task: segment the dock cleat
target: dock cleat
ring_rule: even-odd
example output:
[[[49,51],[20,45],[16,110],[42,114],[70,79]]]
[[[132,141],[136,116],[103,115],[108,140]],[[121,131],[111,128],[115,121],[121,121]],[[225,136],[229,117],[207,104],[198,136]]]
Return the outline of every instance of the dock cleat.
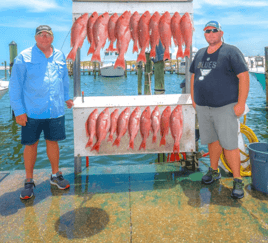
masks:
[[[56,173],[56,177],[52,177],[52,174],[50,180],[50,184],[53,185],[57,186],[59,189],[64,190],[70,187],[69,181],[63,178],[62,174],[63,173],[59,171],[59,172]]]
[[[235,178],[233,181],[233,189],[231,195],[232,198],[236,199],[240,199],[244,197],[244,191],[243,189],[244,185],[242,181],[242,179]]]
[[[220,171],[219,168],[217,170],[213,170],[210,166],[209,169],[207,173],[207,174],[202,177],[202,183],[207,184],[207,185],[213,183],[215,181],[220,179],[221,177]]]
[[[33,189],[35,186],[33,179],[25,179],[24,188],[21,192],[20,197],[21,199],[26,200],[32,198],[34,194]]]

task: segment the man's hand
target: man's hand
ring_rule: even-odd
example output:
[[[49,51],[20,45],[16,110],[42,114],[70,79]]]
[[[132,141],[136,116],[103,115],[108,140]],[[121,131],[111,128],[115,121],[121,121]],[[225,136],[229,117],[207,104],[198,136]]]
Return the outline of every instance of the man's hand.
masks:
[[[67,106],[69,109],[73,106],[74,106],[73,100],[70,99],[70,100],[65,101]]]
[[[238,103],[234,106],[233,110],[234,109],[235,114],[239,117],[244,113],[245,109],[245,104],[240,104]]]
[[[27,115],[25,114],[21,114],[23,115],[16,116],[16,123],[22,126],[26,126],[27,119]]]

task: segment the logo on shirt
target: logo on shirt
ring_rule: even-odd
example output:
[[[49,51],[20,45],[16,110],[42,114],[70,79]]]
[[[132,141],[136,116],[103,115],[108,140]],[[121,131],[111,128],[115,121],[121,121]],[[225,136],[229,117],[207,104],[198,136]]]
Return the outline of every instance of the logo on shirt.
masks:
[[[203,78],[208,75],[211,71],[211,69],[200,69],[201,75],[203,75],[199,77],[199,81],[200,79],[201,81],[205,79]]]

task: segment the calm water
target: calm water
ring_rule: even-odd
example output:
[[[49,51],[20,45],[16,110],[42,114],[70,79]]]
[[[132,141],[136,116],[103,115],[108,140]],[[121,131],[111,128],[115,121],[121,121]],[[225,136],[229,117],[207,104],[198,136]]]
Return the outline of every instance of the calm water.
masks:
[[[0,171],[7,170],[17,170],[24,169],[23,158],[23,151],[24,147],[20,144],[20,133],[21,127],[12,120],[9,97],[8,92],[0,101],[1,106],[0,113]],[[126,78],[108,78],[96,77],[96,79],[91,75],[81,75],[81,90],[85,92],[85,96],[109,96],[138,95],[137,76],[133,73]],[[265,107],[265,93],[256,79],[251,75],[250,91],[247,103],[251,111],[247,115],[247,124],[256,134],[260,142],[266,142],[268,137],[267,127],[268,123],[268,113]],[[140,164],[148,164],[157,161],[157,154],[150,155],[133,155],[111,156],[106,156],[90,157],[90,165],[99,165]],[[65,108],[66,126],[66,140],[59,142],[60,152],[60,166],[65,167],[73,167],[74,161],[73,148],[73,129],[72,110]],[[165,74],[165,84],[166,94],[181,94],[180,84],[183,80],[185,76],[179,76],[176,74]],[[38,154],[35,168],[50,168],[50,164],[46,154],[45,142],[43,138],[43,133],[38,146]],[[73,80],[70,78],[70,96],[73,97]],[[4,78],[5,72],[0,70],[0,79]],[[206,146],[200,146],[200,150],[208,151]],[[152,91],[154,88],[154,76],[152,79]],[[85,166],[85,157],[81,161]]]

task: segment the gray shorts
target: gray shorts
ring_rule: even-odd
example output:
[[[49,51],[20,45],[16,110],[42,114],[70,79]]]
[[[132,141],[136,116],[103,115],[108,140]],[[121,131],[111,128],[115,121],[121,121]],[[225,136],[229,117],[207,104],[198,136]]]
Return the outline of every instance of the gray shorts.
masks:
[[[196,109],[199,126],[199,130],[201,139],[201,144],[209,144],[213,142],[218,140],[223,149],[232,150],[238,148],[238,133],[239,131],[238,118],[234,112],[233,106],[234,107],[236,103],[232,103],[225,106],[220,107],[216,107],[200,106],[196,105]]]

